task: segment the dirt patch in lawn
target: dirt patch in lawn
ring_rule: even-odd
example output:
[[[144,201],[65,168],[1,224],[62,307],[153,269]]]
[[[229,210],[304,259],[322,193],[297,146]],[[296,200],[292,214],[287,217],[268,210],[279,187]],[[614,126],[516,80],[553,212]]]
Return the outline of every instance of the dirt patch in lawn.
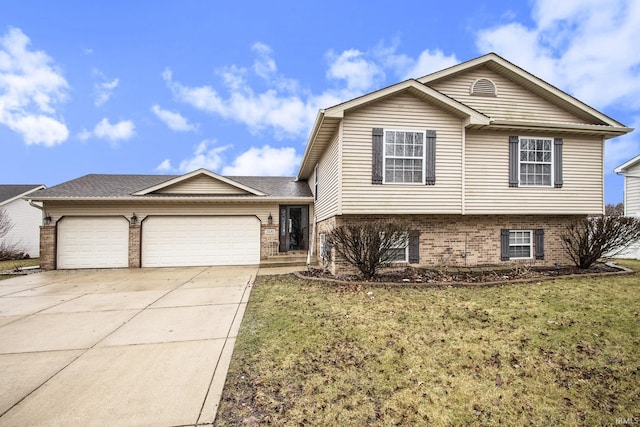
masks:
[[[481,285],[488,286],[502,284],[509,282],[526,282],[575,276],[582,277],[588,277],[592,275],[602,275],[631,273],[631,271],[612,263],[596,263],[588,269],[581,269],[569,266],[557,267],[513,266],[508,267],[498,266],[435,268],[425,268],[407,267],[402,269],[382,271],[372,279],[366,281],[359,275],[334,275],[326,270],[317,268],[311,268],[298,273],[298,277],[308,279],[317,279],[344,282],[356,282],[390,284],[424,284],[436,286],[471,285]]]

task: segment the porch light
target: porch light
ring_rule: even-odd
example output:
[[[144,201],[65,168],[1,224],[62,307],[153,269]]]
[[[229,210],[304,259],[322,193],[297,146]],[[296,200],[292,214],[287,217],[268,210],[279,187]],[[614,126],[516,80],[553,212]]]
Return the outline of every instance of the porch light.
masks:
[[[268,218],[268,223],[269,225],[273,224],[273,217],[270,211]]]
[[[47,226],[50,225],[52,219],[50,215],[48,215],[43,218],[43,225]]]
[[[137,217],[135,213],[136,212],[134,212],[131,217],[130,220],[130,224],[132,225],[136,225],[137,221]]]

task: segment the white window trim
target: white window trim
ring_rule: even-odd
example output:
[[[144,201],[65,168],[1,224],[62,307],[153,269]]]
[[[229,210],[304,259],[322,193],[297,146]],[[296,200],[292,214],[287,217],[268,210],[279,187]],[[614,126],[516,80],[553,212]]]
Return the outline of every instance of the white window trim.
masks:
[[[555,153],[554,144],[554,139],[549,137],[523,136],[519,136],[518,143],[518,177],[519,187],[532,188],[550,188],[554,187],[554,180],[555,162],[554,151]],[[550,171],[550,184],[546,185],[524,184],[521,179],[521,166],[523,162],[521,159],[521,143],[522,139],[530,139],[549,140],[551,144],[550,147],[551,154]],[[547,163],[529,162],[524,163],[539,164],[545,164]]]
[[[394,250],[397,249],[404,249],[404,259],[400,260],[388,261],[387,264],[395,264],[408,263],[409,261],[409,233],[405,233],[404,244],[390,248]]]
[[[426,131],[424,130],[409,129],[383,128],[382,157],[383,160],[382,169],[383,184],[394,185],[425,185],[426,175]],[[423,136],[423,144],[422,165],[422,178],[421,182],[387,182],[386,177],[386,163],[387,159],[386,150],[386,131],[395,132],[404,132],[421,133]],[[408,159],[419,159],[419,157],[410,157],[402,156],[404,157],[389,156],[389,158]]]
[[[523,259],[533,259],[534,251],[533,243],[534,241],[534,235],[533,230],[509,230],[509,234],[518,232],[523,233],[529,233],[529,256],[527,257],[511,257],[510,255],[509,259],[514,260]],[[527,246],[525,245],[511,245],[511,243],[509,243],[509,252],[512,246]]]

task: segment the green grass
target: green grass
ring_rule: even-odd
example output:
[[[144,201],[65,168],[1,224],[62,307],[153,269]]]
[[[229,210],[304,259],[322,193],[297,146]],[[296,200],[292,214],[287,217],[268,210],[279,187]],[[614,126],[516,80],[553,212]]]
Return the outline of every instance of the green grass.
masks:
[[[618,418],[640,420],[640,276],[631,275],[559,280],[488,288],[429,288],[423,287],[338,285],[298,279],[291,275],[258,277],[239,333],[216,422],[217,426],[266,424],[285,425],[615,425]],[[640,261],[627,261],[625,265],[640,270]]]
[[[39,258],[32,258],[32,259],[0,261],[0,271],[11,270],[15,269],[19,267],[20,268],[32,266],[39,266]],[[0,275],[0,280],[7,279],[16,276],[10,275]]]

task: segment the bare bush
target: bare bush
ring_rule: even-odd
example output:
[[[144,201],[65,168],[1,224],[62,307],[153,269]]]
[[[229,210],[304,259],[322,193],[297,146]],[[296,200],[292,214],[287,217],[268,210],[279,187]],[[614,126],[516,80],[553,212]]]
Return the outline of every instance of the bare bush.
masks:
[[[619,216],[604,216],[600,217],[585,218],[567,226],[561,237],[565,251],[577,267],[586,269],[603,257],[612,257],[623,250],[632,243],[640,239],[640,218]]]
[[[0,209],[0,238],[4,238],[13,227],[13,224],[9,217],[6,213],[4,209]]]
[[[407,244],[409,225],[406,221],[394,220],[375,220],[362,223],[343,225],[332,230],[327,236],[327,243],[333,247],[338,255],[342,257],[350,264],[357,268],[366,280],[374,277],[381,266],[395,259],[397,255],[397,249]]]

